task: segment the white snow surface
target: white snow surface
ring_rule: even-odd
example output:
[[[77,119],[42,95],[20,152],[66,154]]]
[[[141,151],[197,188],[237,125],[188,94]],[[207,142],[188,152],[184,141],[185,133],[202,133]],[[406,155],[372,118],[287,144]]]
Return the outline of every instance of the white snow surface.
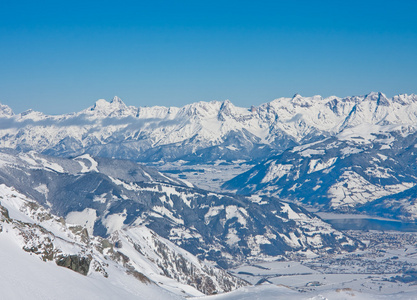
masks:
[[[328,191],[328,197],[331,198],[331,206],[333,207],[354,206],[358,204],[362,204],[379,198],[388,195],[401,192],[411,187],[409,183],[393,185],[388,185],[384,186],[371,183],[357,173],[351,170],[347,170],[342,175],[339,181],[330,187]],[[379,173],[382,178],[387,173],[383,173]],[[372,172],[375,174],[375,170]]]
[[[334,96],[326,98],[320,96],[306,97],[296,95],[292,98],[280,98],[250,109],[237,107],[227,100],[222,102],[218,101],[192,103],[183,107],[141,107],[127,106],[116,96],[110,103],[102,99],[98,100],[95,105],[80,112],[55,116],[48,116],[33,111],[14,115],[4,104],[0,108],[0,118],[7,118],[13,126],[0,129],[0,135],[6,137],[0,141],[0,147],[16,148],[20,145],[26,145],[32,149],[39,152],[56,147],[65,139],[71,139],[84,149],[94,145],[103,145],[112,140],[134,142],[142,150],[164,145],[179,143],[192,139],[192,146],[194,150],[221,144],[230,133],[242,132],[247,137],[254,136],[262,143],[271,145],[282,137],[287,137],[297,142],[308,136],[317,134],[332,135],[339,134],[339,139],[354,138],[358,131],[365,142],[373,140],[372,132],[388,130],[412,131],[416,129],[417,119],[417,96],[413,94],[409,95],[399,95],[388,99],[383,93],[370,93],[369,95],[340,98]],[[233,152],[240,150],[236,145],[226,145],[226,149]]]
[[[416,292],[408,292],[384,295],[378,294],[365,293],[349,289],[330,289],[317,292],[307,292],[301,293],[289,288],[284,285],[266,284],[261,284],[263,285],[244,287],[235,291],[224,294],[202,297],[193,298],[193,299],[206,300],[275,300],[279,299],[294,300],[350,300],[348,299],[357,300],[371,300],[384,299],[388,300],[392,299],[407,300],[416,299]]]
[[[282,177],[287,174],[289,170],[291,170],[293,166],[290,164],[278,164],[277,165],[275,161],[272,161],[269,166],[266,174],[262,180],[261,183],[271,182],[271,181],[280,179]]]
[[[82,168],[81,173],[94,172],[99,172],[97,168],[98,164],[89,154],[85,154],[78,157],[74,159],[79,162]],[[91,166],[87,166],[83,160],[87,160],[90,165]]]
[[[108,214],[102,223],[107,229],[107,234],[113,233],[115,231],[122,229],[124,224],[123,224],[127,216],[126,212],[126,208],[122,213],[118,213],[109,215]]]
[[[334,157],[324,162],[320,159],[314,159],[310,160],[309,167],[309,171],[306,173],[311,173],[325,169],[330,167],[337,161],[337,157]]]
[[[84,276],[65,268],[59,267],[53,262],[44,262],[34,255],[30,255],[22,250],[18,241],[11,234],[0,234],[0,247],[1,251],[0,260],[1,267],[0,274],[1,290],[2,298],[11,300],[18,299],[61,299],[65,300],[86,299],[144,299],[184,299],[181,297],[167,292],[154,285],[149,285],[141,284],[134,278],[125,274],[116,268],[112,268],[109,278],[95,275],[91,276]]]
[[[55,250],[70,254],[76,254],[84,251],[79,239],[56,217],[49,215],[47,211],[13,189],[0,184],[0,202],[8,211],[10,217],[13,221],[0,222],[0,262],[2,266],[0,270],[0,282],[2,298],[7,299],[144,299],[184,299],[179,293],[175,294],[161,288],[157,285],[143,283],[126,273],[124,269],[111,260],[104,259],[98,252],[90,250],[93,257],[101,263],[105,261],[107,265],[106,270],[108,278],[97,272],[91,266],[87,277],[66,268],[58,267],[53,261],[43,262],[39,256],[23,251],[22,247],[29,246],[33,243],[53,242]],[[27,230],[31,230],[40,236],[30,235],[34,240],[28,240],[19,233]],[[36,229],[40,223],[44,229],[41,232]],[[42,240],[44,234],[50,239]],[[26,224],[33,224],[33,229]],[[166,278],[167,283],[173,279]]]
[[[93,235],[94,224],[96,220],[97,217],[96,210],[89,208],[87,208],[80,212],[74,211],[73,211],[68,214],[66,218],[66,222],[70,224],[73,224],[80,225],[86,228],[89,234],[89,235]]]
[[[183,299],[187,297],[204,295],[191,284],[196,279],[189,276],[197,276],[202,280],[208,280],[217,291],[240,287],[243,282],[233,278],[225,272],[199,260],[195,256],[143,226],[131,226],[124,229],[123,222],[126,217],[126,212],[108,215],[103,223],[111,234],[108,240],[112,243],[118,242],[118,246],[105,245],[102,238],[93,236],[90,224],[96,219],[96,210],[90,209],[68,214],[67,219],[70,224],[55,216],[32,200],[13,189],[2,184],[0,188],[0,205],[7,209],[10,220],[0,209],[0,246],[2,250],[0,261],[4,266],[0,271],[0,286],[7,285],[8,289],[3,292],[7,299],[83,299],[82,292],[90,299],[112,299],[120,297],[124,299]],[[42,249],[52,243],[55,255],[71,255],[90,256],[92,260],[88,274],[84,276],[58,266],[49,257],[46,262],[41,261]],[[132,269],[151,281],[144,282],[132,276]],[[15,293],[13,289],[20,284],[25,285],[25,289]],[[22,250],[23,249],[41,249],[33,255]],[[79,235],[83,228],[87,228],[89,236]],[[40,263],[40,267],[27,262],[29,258]],[[77,293],[70,293],[70,289],[75,286],[80,289]],[[38,293],[34,290],[36,285],[41,289]],[[59,281],[59,284],[47,285]],[[50,274],[43,277],[43,272]],[[57,279],[49,280],[50,276]],[[17,270],[12,270],[13,264]],[[34,273],[38,268],[40,273]],[[45,282],[39,285],[39,281]]]

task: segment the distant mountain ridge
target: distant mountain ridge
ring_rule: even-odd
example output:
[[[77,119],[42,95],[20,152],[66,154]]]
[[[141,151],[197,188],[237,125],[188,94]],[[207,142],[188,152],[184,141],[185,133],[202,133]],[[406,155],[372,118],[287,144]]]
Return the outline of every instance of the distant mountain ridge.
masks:
[[[224,188],[242,194],[257,193],[312,205],[324,211],[354,212],[358,210],[370,214],[409,221],[415,221],[417,217],[416,209],[417,203],[417,133],[402,135],[400,130],[388,131],[372,129],[368,124],[363,130],[355,130],[349,133],[343,132],[335,136],[320,141],[291,148],[278,155],[270,157],[250,170],[230,180],[224,184]]]
[[[78,113],[50,116],[31,110],[15,115],[7,105],[0,105],[0,147],[10,148],[26,151],[34,150],[44,154],[70,157],[85,154],[103,157],[129,159],[137,161],[148,162],[183,160],[190,163],[221,161],[231,162],[237,160],[252,160],[259,161],[273,153],[279,153],[290,147],[322,139],[364,124],[387,127],[401,126],[402,133],[415,132],[417,121],[417,95],[399,95],[388,99],[383,93],[371,93],[367,95],[342,98],[336,97],[323,98],[319,96],[303,97],[298,94],[291,98],[280,98],[250,109],[237,107],[227,100],[222,102],[217,101],[192,103],[183,107],[137,107],[125,105],[120,98],[116,97],[110,102],[100,99],[94,105]]]

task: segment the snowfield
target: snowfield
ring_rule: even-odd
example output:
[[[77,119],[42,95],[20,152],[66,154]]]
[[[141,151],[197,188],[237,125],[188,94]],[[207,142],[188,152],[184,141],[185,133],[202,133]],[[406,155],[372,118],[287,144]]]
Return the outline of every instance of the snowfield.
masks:
[[[162,299],[184,299],[184,298],[165,291],[155,285],[148,285],[139,283],[137,279],[127,275],[123,272],[115,267],[109,272],[109,279],[98,275],[84,276],[62,267],[57,267],[55,263],[42,261],[37,256],[24,252],[18,242],[14,237],[4,233],[0,233],[0,262],[1,266],[0,277],[1,294],[3,299],[52,299],[66,299],[70,300],[81,299]],[[2,230],[8,230],[7,227]]]

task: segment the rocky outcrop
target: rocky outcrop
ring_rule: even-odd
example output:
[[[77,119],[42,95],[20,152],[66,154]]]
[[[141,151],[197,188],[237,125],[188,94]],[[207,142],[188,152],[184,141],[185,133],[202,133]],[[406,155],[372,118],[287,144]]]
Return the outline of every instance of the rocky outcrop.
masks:
[[[81,257],[77,255],[70,255],[66,256],[62,255],[63,256],[59,256],[56,260],[56,264],[59,266],[65,267],[79,273],[83,275],[87,275],[88,274],[91,261],[91,259],[87,257]]]

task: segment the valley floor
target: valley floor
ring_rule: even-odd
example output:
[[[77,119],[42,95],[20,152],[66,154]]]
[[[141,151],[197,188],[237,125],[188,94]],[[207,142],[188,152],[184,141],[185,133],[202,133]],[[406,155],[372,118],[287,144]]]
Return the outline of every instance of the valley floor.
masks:
[[[190,166],[180,161],[170,163],[166,162],[160,165],[151,165],[157,167],[158,171],[165,173],[174,178],[185,180],[200,188],[212,191],[216,191],[218,192],[222,190],[221,185],[238,175],[249,170],[254,166],[243,161],[232,164],[225,164],[224,161],[219,160],[214,164],[199,164]]]
[[[368,245],[366,250],[353,252],[353,253],[306,258],[295,258],[290,261],[255,262],[233,269],[232,273],[254,284],[265,282],[259,286],[245,288],[247,292],[236,292],[206,299],[273,299],[282,294],[287,299],[417,299],[417,233],[371,231],[352,231],[346,232]]]

